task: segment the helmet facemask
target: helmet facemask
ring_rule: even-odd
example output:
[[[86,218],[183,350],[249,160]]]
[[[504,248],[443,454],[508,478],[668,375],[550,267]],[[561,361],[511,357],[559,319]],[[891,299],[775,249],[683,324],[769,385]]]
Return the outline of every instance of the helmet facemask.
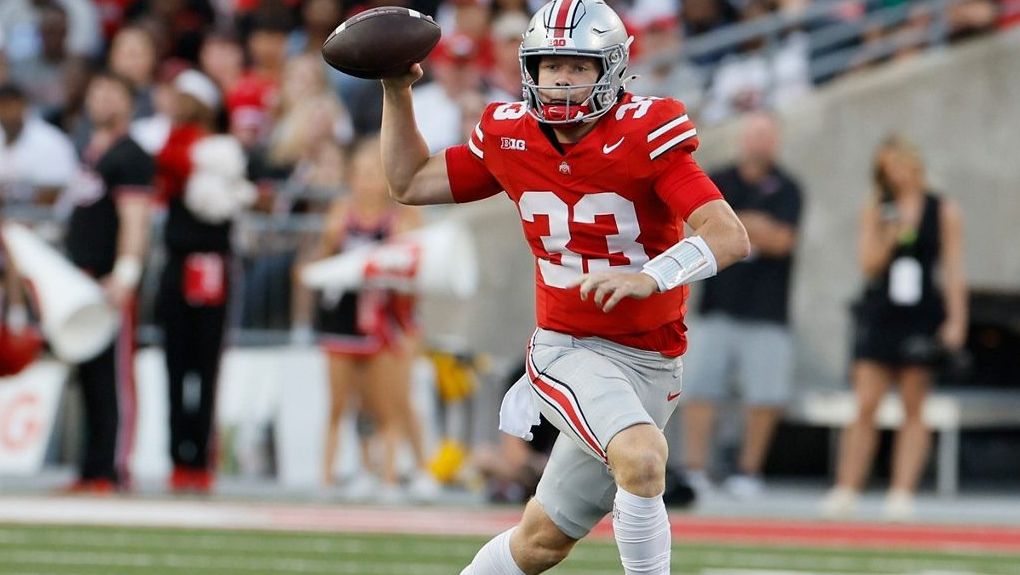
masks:
[[[555,0],[541,9],[533,17],[520,49],[523,94],[531,114],[540,122],[548,124],[568,124],[594,121],[607,112],[623,94],[630,45],[633,40],[626,32],[618,16],[600,0]],[[594,84],[563,86],[537,84],[540,59],[545,56],[593,57],[600,69],[599,77]],[[569,92],[587,88],[591,91],[583,101],[571,101]],[[542,102],[540,91],[553,96],[562,91],[563,97],[554,103]],[[557,20],[557,13],[564,17]]]

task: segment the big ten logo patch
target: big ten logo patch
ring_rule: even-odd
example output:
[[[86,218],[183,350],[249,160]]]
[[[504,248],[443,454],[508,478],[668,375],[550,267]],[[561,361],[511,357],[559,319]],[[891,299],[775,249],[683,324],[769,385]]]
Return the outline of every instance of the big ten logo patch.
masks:
[[[31,445],[38,439],[43,427],[41,401],[38,395],[29,391],[24,391],[4,400],[0,400],[0,451],[16,452],[24,449]]]
[[[526,151],[526,145],[525,140],[512,138],[502,137],[501,140],[501,149],[508,150],[515,150]]]

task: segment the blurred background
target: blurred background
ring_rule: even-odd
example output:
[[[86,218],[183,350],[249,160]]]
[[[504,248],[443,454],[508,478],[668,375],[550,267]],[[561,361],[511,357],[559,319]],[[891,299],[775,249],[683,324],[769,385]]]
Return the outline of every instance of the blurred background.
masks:
[[[525,342],[534,328],[533,267],[512,204],[501,197],[463,206],[400,210],[378,195],[379,170],[357,152],[372,147],[382,114],[380,83],[346,76],[325,65],[318,50],[339,22],[381,3],[332,0],[1,0],[0,5],[0,195],[4,225],[18,223],[62,255],[75,252],[68,230],[81,207],[81,173],[111,174],[90,153],[105,128],[87,101],[96,76],[110,72],[127,81],[133,101],[126,131],[155,166],[148,179],[147,233],[126,360],[132,389],[118,391],[117,477],[97,485],[82,474],[96,426],[79,362],[55,353],[52,343],[0,377],[0,573],[132,573],[143,568],[104,548],[108,561],[82,554],[113,541],[162,547],[156,569],[232,572],[454,573],[473,553],[473,541],[439,539],[449,554],[432,553],[435,535],[480,536],[498,532],[535,487],[549,439],[525,446],[500,437],[495,426],[501,394],[522,372]],[[628,89],[640,95],[679,98],[699,128],[698,162],[713,175],[742,160],[748,119],[765,112],[778,130],[773,159],[798,186],[801,201],[789,282],[790,388],[751,492],[727,490],[722,480],[741,471],[742,406],[738,395],[720,397],[702,483],[690,481],[682,409],[667,429],[676,527],[678,573],[1020,573],[1020,214],[1020,106],[1020,3],[1015,0],[622,0],[610,2],[634,36]],[[850,380],[854,332],[851,309],[867,285],[857,260],[862,211],[875,195],[876,149],[893,133],[911,142],[930,188],[958,206],[964,232],[960,260],[967,286],[966,344],[938,360],[922,417],[934,436],[911,514],[891,517],[881,501],[891,476],[892,433],[905,419],[895,392],[889,394],[871,420],[880,431],[874,467],[856,515],[840,515],[842,532],[828,533],[822,497],[836,480],[839,432],[858,412]],[[173,206],[182,200],[167,187],[168,153],[181,122],[183,96],[209,108],[208,133],[228,134],[244,156],[244,197],[210,227],[225,243],[191,251],[223,255],[223,333],[209,374],[172,381],[159,294],[177,254]],[[402,4],[435,17],[444,34],[415,90],[415,110],[432,151],[464,142],[487,102],[520,100],[519,40],[539,2],[526,0],[427,0]],[[371,243],[413,229],[440,229],[456,226],[456,248],[422,241],[423,250],[452,254],[429,268],[436,277],[472,278],[462,290],[452,279],[420,290],[405,312],[399,296],[362,292],[344,313],[338,289],[315,289],[301,281],[303,265],[356,248],[353,237],[363,232]],[[58,275],[7,254],[3,344],[14,350],[7,334],[37,327],[48,340],[47,316],[66,293],[80,291]],[[280,533],[264,553],[308,553],[301,564],[246,559],[260,544],[208,533],[153,531],[153,540],[133,540],[131,526],[319,531],[305,540]],[[765,540],[831,550],[853,541],[872,552],[828,562],[756,547]],[[615,573],[610,541],[588,546],[556,572]],[[369,352],[344,348],[323,318],[344,316],[357,327]],[[366,301],[398,325],[394,335],[364,325]],[[174,388],[211,421],[174,419]],[[203,439],[197,464],[175,442],[191,425]],[[401,564],[400,547],[377,532],[418,533]],[[690,305],[691,349],[698,347],[700,284]],[[93,537],[58,526],[65,522],[108,525]],[[80,549],[55,564],[33,549]],[[887,518],[921,531],[868,531]],[[199,71],[213,92],[180,79],[185,71]],[[813,537],[774,530],[792,519]],[[886,555],[900,548],[925,550],[931,555]],[[406,409],[379,408],[397,395]],[[181,562],[165,559],[177,541]]]

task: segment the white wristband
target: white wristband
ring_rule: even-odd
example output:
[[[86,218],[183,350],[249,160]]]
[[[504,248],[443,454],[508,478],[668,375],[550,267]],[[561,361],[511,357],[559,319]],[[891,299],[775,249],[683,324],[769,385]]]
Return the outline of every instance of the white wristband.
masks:
[[[698,236],[691,236],[682,240],[648,262],[643,267],[642,272],[652,277],[656,282],[661,293],[679,286],[711,277],[717,274],[717,262],[709,246]]]
[[[139,258],[127,255],[118,257],[111,275],[115,281],[121,285],[132,289],[136,287],[141,277],[142,271],[142,267]]]

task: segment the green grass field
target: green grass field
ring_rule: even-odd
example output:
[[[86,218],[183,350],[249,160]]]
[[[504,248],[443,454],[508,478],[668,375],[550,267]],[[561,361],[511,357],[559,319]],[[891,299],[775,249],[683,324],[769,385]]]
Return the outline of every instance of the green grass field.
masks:
[[[335,534],[256,531],[246,532],[64,526],[31,526],[0,524],[0,575],[173,575],[186,574],[246,575],[259,574],[430,575],[457,575],[485,538],[388,535]],[[752,546],[692,545],[680,542],[674,546],[672,568],[673,575],[805,575],[809,574],[1020,575],[1020,555],[977,553],[936,553]],[[599,575],[622,574],[612,540],[583,541],[567,561],[549,573]]]

